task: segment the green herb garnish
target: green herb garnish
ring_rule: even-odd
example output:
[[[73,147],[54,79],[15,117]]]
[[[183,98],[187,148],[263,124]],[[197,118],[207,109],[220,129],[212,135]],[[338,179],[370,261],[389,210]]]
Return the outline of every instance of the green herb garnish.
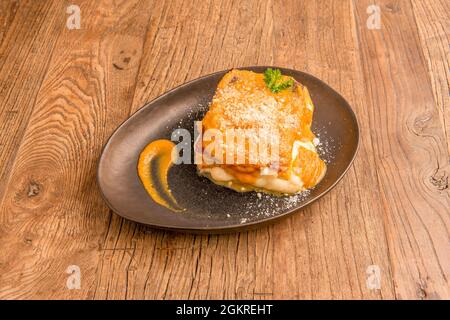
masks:
[[[283,77],[280,70],[278,69],[273,69],[269,68],[265,70],[264,75],[264,80],[268,88],[274,93],[276,93],[280,91],[288,88],[294,85],[294,83],[293,79],[289,79],[285,81],[282,81]]]

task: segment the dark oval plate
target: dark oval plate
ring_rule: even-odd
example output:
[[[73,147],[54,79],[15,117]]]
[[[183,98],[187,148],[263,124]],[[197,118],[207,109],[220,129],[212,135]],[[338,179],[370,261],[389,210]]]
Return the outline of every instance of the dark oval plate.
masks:
[[[177,128],[185,128],[191,131],[193,138],[193,121],[202,119],[214,94],[217,84],[228,70],[205,76],[182,85],[164,94],[146,105],[124,122],[113,134],[105,146],[98,166],[98,181],[103,197],[110,208],[124,218],[155,227],[182,231],[215,233],[246,229],[270,222],[294,212],[318,199],[332,189],[349,168],[357,152],[359,141],[359,128],[356,117],[350,106],[342,96],[320,80],[306,73],[289,69],[279,68],[283,74],[289,75],[308,87],[315,106],[312,129],[320,139],[319,153],[326,162],[328,167],[326,175],[316,187],[299,195],[279,197],[254,192],[240,193],[215,185],[207,179],[197,175],[195,165],[174,165],[169,172],[169,185],[179,204],[188,210],[181,213],[173,212],[155,203],[146,192],[137,174],[137,163],[140,153],[147,144],[156,139],[170,139],[172,131]],[[268,66],[240,68],[262,73]]]

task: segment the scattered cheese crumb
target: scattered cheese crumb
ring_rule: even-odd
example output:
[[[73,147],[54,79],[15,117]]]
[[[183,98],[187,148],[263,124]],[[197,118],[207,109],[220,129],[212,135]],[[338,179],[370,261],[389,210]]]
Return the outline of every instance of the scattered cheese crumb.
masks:
[[[317,137],[313,139],[313,144],[316,146],[320,145],[320,141]]]

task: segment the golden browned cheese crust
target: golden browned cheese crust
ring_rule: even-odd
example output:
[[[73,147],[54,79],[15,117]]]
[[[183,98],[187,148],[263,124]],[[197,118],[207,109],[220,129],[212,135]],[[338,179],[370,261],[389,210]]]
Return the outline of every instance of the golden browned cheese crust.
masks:
[[[315,137],[310,128],[312,121],[314,107],[307,88],[295,81],[293,86],[275,93],[269,89],[264,81],[264,75],[244,70],[232,70],[225,75],[219,83],[211,105],[202,122],[204,132],[209,129],[219,129],[225,137],[225,130],[231,128],[238,129],[263,128],[271,132],[277,132],[279,141],[279,157],[278,176],[288,179],[293,172],[305,178],[304,186],[309,187],[315,185],[325,170],[325,165],[315,150],[309,150],[300,147],[295,153],[297,159],[293,159],[293,149],[296,141],[312,143]],[[220,164],[224,169],[240,182],[250,184],[259,176],[261,167],[271,166],[267,159],[260,159],[257,163],[249,164],[248,154],[246,152],[246,164]],[[209,166],[204,164],[199,166],[200,169]]]

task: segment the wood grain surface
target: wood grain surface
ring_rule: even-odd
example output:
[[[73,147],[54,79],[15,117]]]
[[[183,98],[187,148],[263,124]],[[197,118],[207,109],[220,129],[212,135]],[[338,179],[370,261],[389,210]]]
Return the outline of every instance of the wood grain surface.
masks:
[[[3,0],[0,4],[0,262],[0,298],[5,299],[205,299],[450,299],[450,252],[449,229],[450,76],[450,3],[445,0],[336,0],[160,1],[148,0],[86,1]],[[361,125],[361,146],[356,161],[339,185],[319,201],[276,224],[253,231],[224,235],[189,235],[155,230],[123,219],[111,212],[101,198],[96,182],[96,166],[104,143],[118,125],[147,102],[177,85],[215,71],[249,65],[275,65],[305,71],[322,79],[342,94],[353,106]],[[81,13],[81,29],[66,28],[69,5],[78,5]],[[81,269],[81,286],[76,290],[67,288],[68,268],[74,265]],[[368,28],[367,20],[374,13],[367,8],[374,4],[379,7],[381,28]],[[373,265],[380,269],[381,285],[377,290],[367,285]]]

